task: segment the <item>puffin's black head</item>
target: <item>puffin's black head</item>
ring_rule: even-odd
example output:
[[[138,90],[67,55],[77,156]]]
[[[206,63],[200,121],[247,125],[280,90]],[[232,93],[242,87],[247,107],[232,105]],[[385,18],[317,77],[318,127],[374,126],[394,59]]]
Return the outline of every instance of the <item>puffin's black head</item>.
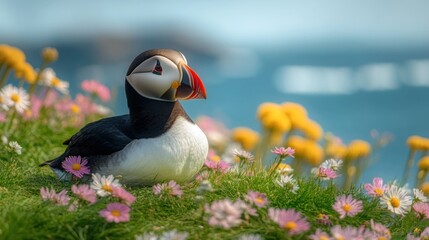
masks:
[[[127,71],[126,80],[129,85],[139,94],[144,97],[157,100],[171,101],[200,98],[206,98],[206,90],[199,76],[189,67],[183,54],[177,51],[168,49],[154,49],[142,53],[135,58]],[[129,95],[129,91],[127,91],[127,96]]]

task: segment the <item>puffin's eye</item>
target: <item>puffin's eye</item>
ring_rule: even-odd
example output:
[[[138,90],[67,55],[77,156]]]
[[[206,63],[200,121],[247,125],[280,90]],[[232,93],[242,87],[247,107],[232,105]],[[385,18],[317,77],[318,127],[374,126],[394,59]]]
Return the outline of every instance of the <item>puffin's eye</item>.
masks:
[[[152,71],[152,73],[158,75],[162,75],[162,68],[159,60],[158,59],[156,65]]]

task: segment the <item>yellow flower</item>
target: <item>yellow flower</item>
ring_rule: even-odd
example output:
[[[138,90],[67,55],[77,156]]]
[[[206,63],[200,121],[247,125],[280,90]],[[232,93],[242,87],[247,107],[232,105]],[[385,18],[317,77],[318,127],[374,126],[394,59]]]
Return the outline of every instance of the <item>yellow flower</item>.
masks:
[[[293,172],[293,171],[292,167],[289,164],[281,163],[277,166],[276,170],[278,173],[286,175],[292,172]]]
[[[407,145],[408,145],[410,149],[415,150],[423,150],[424,148],[424,138],[416,135],[412,135],[414,136],[410,136],[407,140]]]
[[[286,132],[290,130],[291,125],[290,121],[284,113],[280,111],[274,111],[269,114],[265,116],[261,119],[261,122],[264,128],[269,130],[273,132],[282,133]]]
[[[305,108],[301,105],[296,103],[290,102],[286,102],[281,105],[281,106],[286,115],[290,117],[293,116],[307,117],[307,112]]]
[[[321,146],[316,142],[311,140],[305,140],[304,143],[305,141],[304,159],[307,160],[308,163],[314,166],[320,165],[323,160],[323,150]]]
[[[261,120],[268,115],[272,114],[273,112],[277,112],[281,111],[281,109],[279,105],[274,103],[268,102],[264,103],[262,103],[258,108],[257,113],[257,117],[260,121]]]
[[[243,127],[235,128],[232,132],[232,140],[239,143],[243,148],[244,150],[249,151],[253,150],[255,146],[259,139],[259,134],[251,129]]]
[[[288,138],[286,143],[285,144],[286,147],[290,147],[295,150],[295,158],[303,158],[304,154],[305,146],[305,139],[300,136],[294,135]]]
[[[370,154],[371,148],[370,144],[368,142],[361,140],[353,140],[348,146],[347,151],[346,158],[350,160],[366,157]]]
[[[429,171],[429,156],[424,156],[426,157],[421,158],[418,164],[419,169],[425,171]]]
[[[28,63],[26,62],[24,62],[20,64],[15,68],[15,77],[17,78],[26,80],[27,82],[31,84],[34,83],[35,79],[36,79],[36,75],[35,71],[32,66]]]
[[[427,196],[429,196],[429,182],[426,182],[422,184],[420,188],[421,188],[422,192]]]
[[[323,131],[319,124],[312,120],[308,119],[305,124],[303,129],[302,130],[305,136],[310,139],[316,141],[317,141],[322,137],[323,133]]]
[[[288,116],[290,120],[291,124],[291,129],[294,130],[300,130],[304,129],[306,124],[308,121],[307,116],[304,116],[296,114],[297,115],[290,115]]]
[[[330,143],[326,145],[326,150],[325,148],[326,154],[327,156],[338,159],[343,159],[345,156],[347,152],[347,147],[342,144],[340,144]]]
[[[42,50],[42,56],[43,60],[47,63],[50,63],[56,61],[58,58],[58,53],[56,49],[54,48],[47,47]]]
[[[6,63],[7,66],[11,68],[15,68],[16,67],[20,64],[24,62],[25,62],[25,54],[19,49],[18,48],[7,45],[1,45],[1,49],[2,49],[0,54],[3,55],[2,60],[2,62]]]
[[[421,150],[424,151],[429,151],[429,138],[423,138],[421,141]]]
[[[76,104],[72,104],[70,107],[71,110],[73,112],[71,113],[78,114],[81,112],[81,108]]]

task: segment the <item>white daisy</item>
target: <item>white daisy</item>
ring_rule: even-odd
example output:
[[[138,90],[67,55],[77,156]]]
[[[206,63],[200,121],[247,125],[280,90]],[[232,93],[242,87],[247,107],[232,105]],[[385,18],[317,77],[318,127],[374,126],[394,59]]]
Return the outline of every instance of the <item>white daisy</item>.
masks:
[[[409,190],[405,189],[406,188],[401,188],[395,185],[392,185],[388,186],[384,194],[380,199],[382,205],[386,207],[391,211],[396,214],[403,215],[410,210],[410,209],[412,202],[412,197],[408,194],[410,194]]]
[[[53,88],[54,88],[63,94],[67,95],[68,93],[69,95],[68,87],[69,89],[69,84],[67,81],[63,81],[58,78],[52,68],[47,68],[41,73],[40,80],[40,84],[43,85]]]
[[[291,192],[295,194],[298,191],[299,187],[296,180],[294,179],[292,175],[280,175],[275,181],[275,183],[290,190]]]
[[[112,194],[112,187],[120,187],[121,185],[117,179],[114,179],[113,175],[105,176],[101,176],[100,174],[96,173],[97,174],[92,174],[92,178],[93,182],[91,184],[91,188],[95,190],[99,196],[104,197]]]
[[[175,229],[172,230],[167,232],[163,232],[161,236],[160,235],[159,240],[186,240],[188,237],[189,233],[185,232],[179,232]]]
[[[22,88],[18,88],[10,84],[6,86],[0,91],[0,99],[1,97],[3,103],[1,104],[5,104],[8,108],[12,107],[15,108],[18,113],[20,113],[24,112],[24,110],[28,109],[29,105],[30,105],[29,96],[26,91]]]
[[[3,135],[1,136],[1,140],[4,145],[8,144],[9,140],[8,140],[7,136]]]
[[[14,141],[10,141],[8,144],[10,150],[14,152],[19,155],[23,154],[22,153],[22,147],[17,143],[19,142]]]
[[[289,164],[281,163],[277,166],[276,172],[283,175],[287,175],[293,172],[294,170]]]
[[[0,95],[0,110],[7,111],[9,110],[9,106],[7,105],[5,100],[3,96],[2,95],[1,93]]]
[[[94,103],[95,111],[96,113],[102,115],[107,115],[111,113],[111,110],[108,108],[101,105],[95,104]]]
[[[414,196],[415,203],[416,202],[428,202],[429,199],[426,197],[422,191],[422,190],[414,188],[413,190]]]
[[[320,166],[325,168],[329,168],[335,171],[339,170],[342,166],[343,162],[342,160],[328,159],[329,160],[325,160]]]
[[[254,156],[250,153],[244,150],[234,149],[233,151],[233,155],[237,157],[240,161],[252,162],[254,160]]]

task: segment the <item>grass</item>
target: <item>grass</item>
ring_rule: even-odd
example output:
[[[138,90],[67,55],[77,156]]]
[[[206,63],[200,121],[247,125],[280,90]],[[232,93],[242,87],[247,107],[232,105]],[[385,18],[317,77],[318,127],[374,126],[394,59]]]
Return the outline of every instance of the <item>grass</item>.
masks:
[[[99,200],[95,205],[80,207],[76,212],[68,212],[65,207],[61,207],[41,201],[39,191],[41,187],[52,187],[58,191],[65,189],[70,190],[71,183],[58,182],[49,168],[39,168],[38,164],[59,155],[65,148],[60,144],[77,130],[72,128],[60,129],[53,129],[35,122],[23,122],[10,140],[18,140],[23,148],[23,155],[17,155],[8,152],[1,146],[0,164],[0,239],[131,239],[146,232],[160,233],[174,229],[189,232],[189,239],[237,239],[242,233],[252,233],[261,235],[265,239],[289,239],[284,230],[268,219],[266,208],[258,210],[258,217],[251,217],[239,226],[228,230],[209,226],[203,212],[203,204],[226,198],[233,200],[241,198],[250,190],[266,193],[272,208],[293,208],[305,215],[312,227],[306,234],[297,236],[293,239],[302,239],[319,228],[329,232],[329,227],[319,224],[316,217],[320,213],[329,215],[333,224],[357,226],[366,225],[372,219],[389,227],[393,239],[403,239],[416,228],[423,229],[429,225],[429,220],[420,220],[412,213],[408,213],[404,217],[394,216],[386,209],[382,208],[377,200],[369,198],[358,185],[346,191],[337,189],[333,182],[320,183],[317,179],[298,178],[300,189],[295,195],[273,183],[273,179],[265,173],[259,173],[252,177],[236,175],[232,173],[224,174],[211,174],[210,179],[215,191],[206,194],[203,201],[196,201],[197,182],[192,182],[182,185],[184,192],[183,198],[154,196],[150,187],[141,187],[127,188],[138,198],[132,207],[131,221],[127,223],[108,223],[97,213],[106,206],[106,199]],[[363,201],[364,211],[353,218],[349,217],[340,220],[332,207],[336,197],[341,194],[353,194],[354,197]]]

